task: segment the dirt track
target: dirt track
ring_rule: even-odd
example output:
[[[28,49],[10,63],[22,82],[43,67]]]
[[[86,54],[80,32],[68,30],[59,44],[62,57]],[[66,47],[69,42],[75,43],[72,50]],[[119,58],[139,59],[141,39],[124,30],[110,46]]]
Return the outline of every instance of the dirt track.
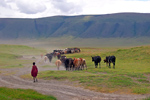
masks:
[[[51,80],[50,81],[46,80],[39,79],[38,82],[34,83],[33,82],[32,78],[30,79],[24,79],[20,77],[21,75],[28,74],[30,73],[32,64],[28,64],[30,65],[26,65],[26,67],[22,68],[15,68],[5,69],[1,69],[1,73],[2,71],[0,78],[0,86],[2,86],[12,88],[13,88],[32,89],[37,91],[43,94],[49,95],[53,95],[54,96],[59,100],[140,100],[143,98],[149,97],[150,95],[129,95],[113,94],[109,94],[96,92],[85,89],[78,87],[74,87],[70,85],[72,83],[70,82],[63,82]],[[38,66],[39,71],[50,70],[57,70],[57,68],[49,68],[39,67],[50,63],[45,63],[44,61],[40,61],[42,60],[39,56],[35,57],[37,66]],[[23,60],[24,59],[31,59],[31,56],[24,56]],[[60,69],[61,70],[65,70],[62,66]]]

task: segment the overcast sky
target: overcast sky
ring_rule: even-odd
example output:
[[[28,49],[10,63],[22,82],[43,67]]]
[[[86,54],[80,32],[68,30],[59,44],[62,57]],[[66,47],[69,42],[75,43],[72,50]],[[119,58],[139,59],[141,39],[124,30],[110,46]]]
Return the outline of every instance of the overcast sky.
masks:
[[[100,14],[107,14],[125,12],[131,12],[146,13],[150,13],[150,0],[0,0],[0,18],[37,18],[53,16],[62,15],[79,15]]]

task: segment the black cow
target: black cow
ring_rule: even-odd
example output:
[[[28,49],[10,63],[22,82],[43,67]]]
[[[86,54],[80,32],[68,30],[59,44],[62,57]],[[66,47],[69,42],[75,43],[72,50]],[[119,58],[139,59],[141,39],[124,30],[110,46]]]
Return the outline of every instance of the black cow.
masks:
[[[71,52],[71,48],[68,48],[67,50],[67,54],[70,54]]]
[[[74,70],[74,66],[73,61],[75,61],[71,58],[67,58],[69,59],[69,65],[70,71],[71,69]]]
[[[58,54],[57,57],[59,60],[61,58],[61,54]]]
[[[74,68],[73,61],[73,59],[71,58],[65,58],[64,64],[67,71],[68,70],[70,70]],[[69,68],[70,68],[71,69],[69,69]]]
[[[51,53],[49,54],[44,55],[47,56],[49,60],[50,63],[53,57],[53,53]]]
[[[95,56],[93,57],[92,58],[92,62],[93,60],[95,64],[95,68],[97,68],[99,62],[99,68],[102,68],[100,67],[101,57],[99,56]]]
[[[116,57],[114,56],[106,56],[106,59],[104,59],[104,64],[106,62],[107,65],[109,62],[109,68],[111,68],[110,63],[113,63],[113,67],[115,70],[115,65]]]
[[[65,63],[66,56],[61,56],[60,59],[63,64]]]

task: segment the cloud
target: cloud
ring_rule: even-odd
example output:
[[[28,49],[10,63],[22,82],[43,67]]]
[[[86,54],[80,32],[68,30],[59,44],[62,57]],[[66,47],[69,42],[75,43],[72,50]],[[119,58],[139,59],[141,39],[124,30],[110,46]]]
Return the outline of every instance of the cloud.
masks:
[[[78,13],[82,11],[82,9],[81,5],[80,5],[68,0],[69,1],[65,0],[52,0],[52,2],[51,2],[54,8],[56,9],[61,13],[70,14],[74,13]]]
[[[92,2],[89,0],[87,0],[86,5],[83,9],[83,13],[86,14],[105,14],[116,13],[131,12],[147,13],[149,13],[150,11],[147,9],[150,9],[150,1],[129,0],[93,0],[93,2]]]
[[[43,4],[40,0],[16,0],[16,3],[15,1],[17,8],[18,6],[18,10],[22,13],[30,14],[34,14],[45,11],[47,9],[45,5],[44,6],[44,2]]]
[[[126,0],[129,1],[150,1],[150,0]]]
[[[35,18],[52,16],[63,15],[77,15],[96,14],[106,14],[124,12],[135,12],[146,13],[150,13],[150,0],[0,0],[0,18],[7,18],[5,17],[14,18]]]
[[[1,0],[0,3],[1,1],[0,6],[0,7],[9,8],[10,8],[10,7],[5,0]]]

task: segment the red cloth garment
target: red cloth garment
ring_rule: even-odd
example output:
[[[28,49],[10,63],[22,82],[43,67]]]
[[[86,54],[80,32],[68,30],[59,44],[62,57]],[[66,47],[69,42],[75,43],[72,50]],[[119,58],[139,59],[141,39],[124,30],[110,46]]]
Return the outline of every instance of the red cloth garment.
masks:
[[[36,65],[34,65],[32,66],[31,75],[34,77],[36,77],[38,73],[38,69]]]

